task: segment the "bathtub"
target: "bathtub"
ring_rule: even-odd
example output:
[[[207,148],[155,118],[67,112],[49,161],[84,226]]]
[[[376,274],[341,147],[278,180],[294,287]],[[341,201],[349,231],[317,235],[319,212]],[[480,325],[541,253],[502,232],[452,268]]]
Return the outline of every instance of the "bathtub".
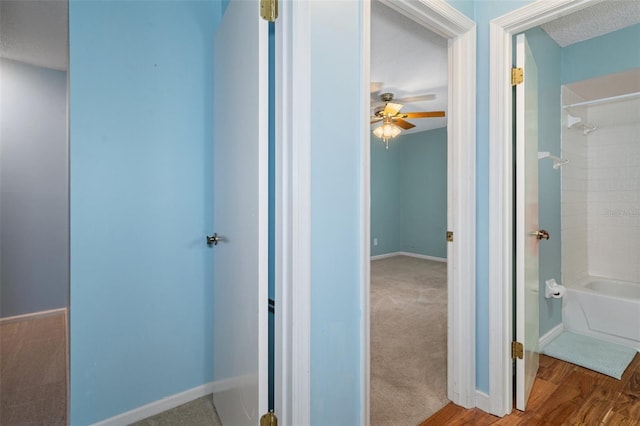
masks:
[[[604,340],[629,346],[640,350],[640,283],[616,280],[598,277],[590,277],[577,285],[569,284],[563,302],[563,325],[566,330],[599,338]]]

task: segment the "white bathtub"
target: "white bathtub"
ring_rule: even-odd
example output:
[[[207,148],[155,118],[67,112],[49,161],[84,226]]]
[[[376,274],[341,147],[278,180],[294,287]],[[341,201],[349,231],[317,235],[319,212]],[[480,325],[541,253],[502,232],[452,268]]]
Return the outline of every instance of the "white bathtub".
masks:
[[[590,277],[578,285],[567,285],[567,292],[563,299],[563,321],[565,329],[578,333],[600,338],[604,340],[629,346],[640,350],[640,283],[614,280],[598,277]]]

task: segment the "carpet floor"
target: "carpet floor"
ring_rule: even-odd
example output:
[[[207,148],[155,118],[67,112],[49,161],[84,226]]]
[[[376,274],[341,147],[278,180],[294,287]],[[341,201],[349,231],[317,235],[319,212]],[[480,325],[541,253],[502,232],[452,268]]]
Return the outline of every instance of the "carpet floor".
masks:
[[[210,394],[156,415],[142,420],[132,424],[131,426],[222,426],[213,403],[213,395]]]
[[[446,343],[447,325],[447,288],[446,263],[401,256],[372,261],[371,266],[371,426],[417,425],[447,404],[447,347]]]
[[[2,323],[0,327],[0,424],[10,426],[30,426],[39,425],[54,426],[67,424],[67,349],[66,314],[61,313],[49,316]]]

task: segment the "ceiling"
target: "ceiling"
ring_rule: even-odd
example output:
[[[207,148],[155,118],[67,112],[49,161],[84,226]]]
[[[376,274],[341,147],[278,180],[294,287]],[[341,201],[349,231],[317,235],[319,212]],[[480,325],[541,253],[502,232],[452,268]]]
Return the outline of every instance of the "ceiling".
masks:
[[[372,97],[377,101],[380,93],[391,92],[398,98],[428,94],[436,95],[434,99],[420,102],[406,103],[401,112],[447,110],[447,73],[448,67],[447,40],[382,4],[377,0],[371,2],[371,63],[370,70],[373,93]],[[407,119],[417,127],[403,132],[403,134],[419,132],[446,126],[447,118]]]
[[[600,3],[544,24],[540,26],[559,46],[563,47],[622,29],[640,22],[640,0],[607,0]]]
[[[38,66],[60,70],[66,70],[68,61],[68,33],[67,0],[0,0],[0,57],[6,58]]]

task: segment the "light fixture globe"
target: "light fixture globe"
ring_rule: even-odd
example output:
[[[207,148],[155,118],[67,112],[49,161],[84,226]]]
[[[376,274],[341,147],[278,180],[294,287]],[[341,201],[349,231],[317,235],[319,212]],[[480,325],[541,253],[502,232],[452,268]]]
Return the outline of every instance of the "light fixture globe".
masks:
[[[388,140],[397,137],[403,131],[400,127],[394,124],[389,120],[385,119],[384,123],[377,127],[373,130],[373,134],[377,137],[383,140],[386,144],[386,148],[388,149]]]

